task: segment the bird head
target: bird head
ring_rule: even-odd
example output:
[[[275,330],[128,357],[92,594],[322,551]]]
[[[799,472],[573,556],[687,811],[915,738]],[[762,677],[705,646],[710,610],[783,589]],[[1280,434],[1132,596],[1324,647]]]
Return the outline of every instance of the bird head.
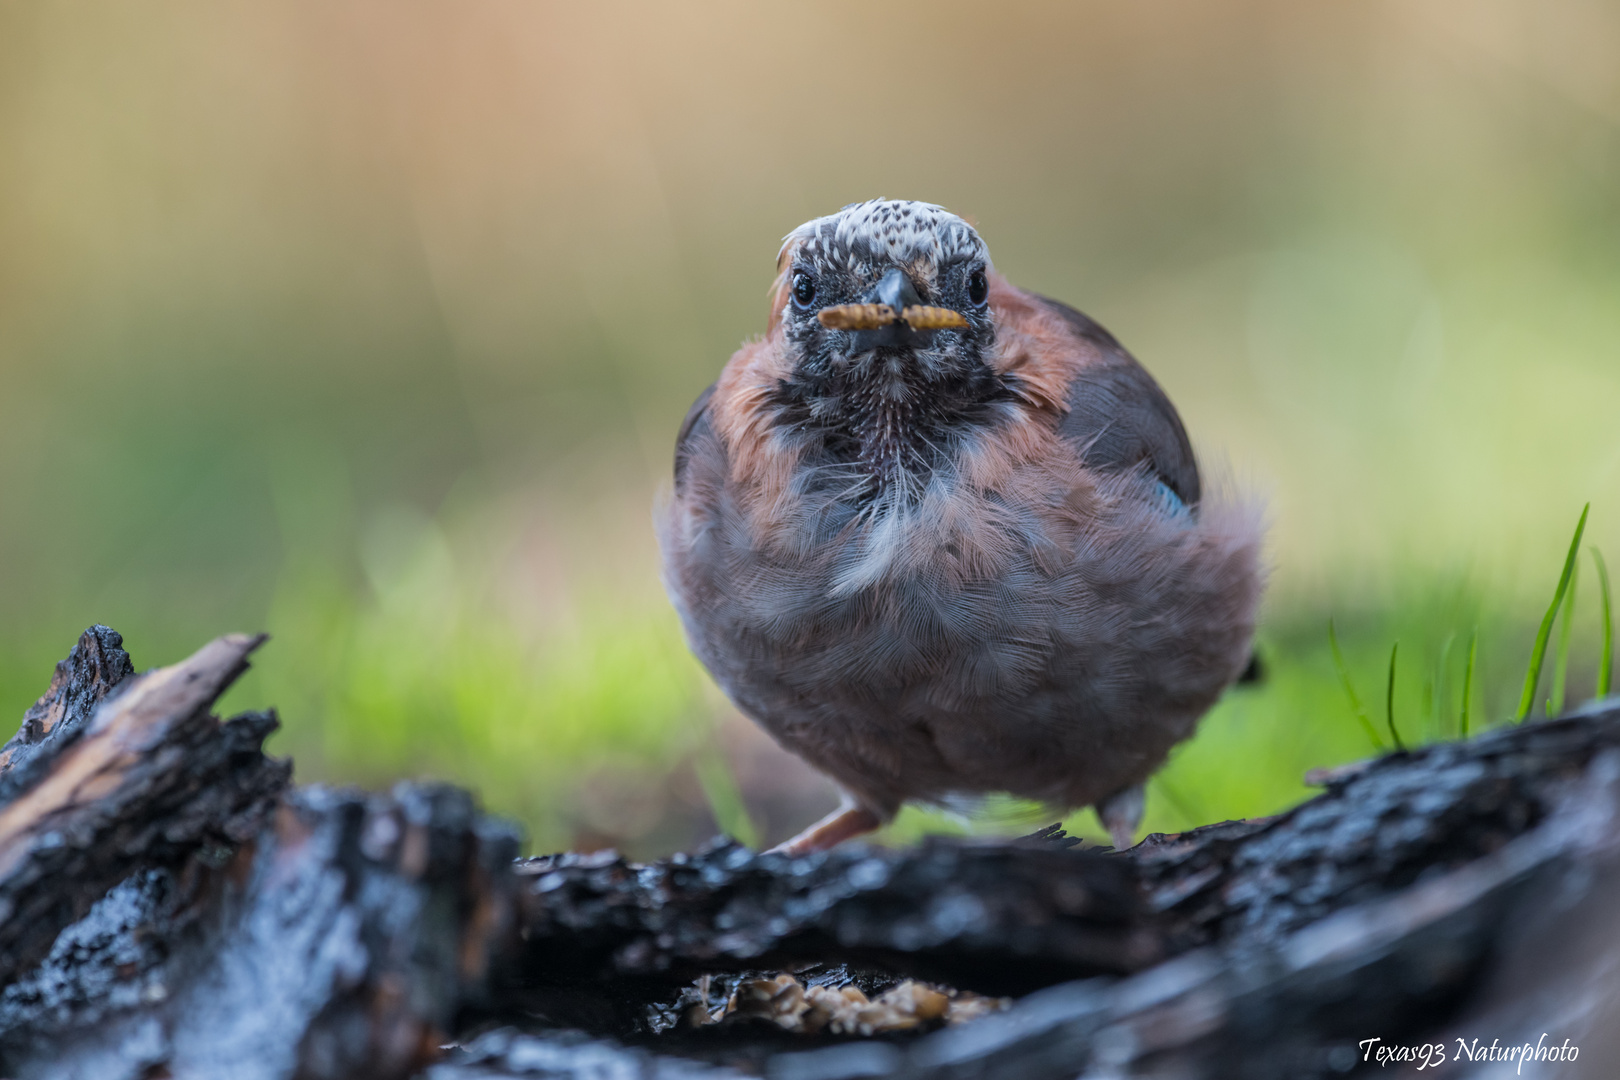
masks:
[[[971,224],[936,205],[912,201],[879,199],[856,204],[800,226],[786,237],[778,260],[779,278],[774,294],[773,326],[779,327],[792,372],[778,393],[784,420],[824,433],[826,443],[866,462],[879,479],[927,466],[927,447],[937,447],[952,425],[977,410],[999,390],[999,381],[984,360],[995,340],[989,303],[991,264],[987,248]]]
[[[950,359],[977,352],[991,331],[988,310],[990,259],[986,246],[970,224],[939,206],[915,201],[878,199],[852,205],[798,227],[786,237],[778,259],[779,277],[774,315],[805,368],[846,367],[862,358],[872,361],[905,353],[928,366],[952,367]]]

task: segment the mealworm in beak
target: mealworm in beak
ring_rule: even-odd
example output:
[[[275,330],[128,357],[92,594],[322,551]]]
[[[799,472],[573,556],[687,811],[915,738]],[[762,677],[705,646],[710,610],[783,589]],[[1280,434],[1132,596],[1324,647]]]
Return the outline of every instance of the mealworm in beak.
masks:
[[[897,316],[893,308],[886,304],[845,304],[822,309],[817,316],[818,320],[824,327],[837,330],[863,330],[878,329],[896,321]]]
[[[951,309],[928,306],[908,306],[901,312],[901,317],[913,330],[963,328],[968,326],[967,319],[961,313]]]
[[[893,308],[885,304],[844,304],[823,309],[818,314],[818,321],[829,329],[852,330],[865,330],[878,329],[893,323],[897,318],[907,323],[914,330],[964,328],[969,324],[963,314],[951,309],[928,306],[907,306],[897,317]]]

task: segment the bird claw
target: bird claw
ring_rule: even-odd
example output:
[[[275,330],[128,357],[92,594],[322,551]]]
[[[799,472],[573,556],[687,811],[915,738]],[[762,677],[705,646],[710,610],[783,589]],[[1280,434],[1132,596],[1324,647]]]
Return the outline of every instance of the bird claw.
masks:
[[[1114,849],[1124,851],[1134,846],[1135,834],[1143,819],[1145,810],[1145,789],[1141,783],[1121,790],[1094,805],[1102,823],[1109,832]]]

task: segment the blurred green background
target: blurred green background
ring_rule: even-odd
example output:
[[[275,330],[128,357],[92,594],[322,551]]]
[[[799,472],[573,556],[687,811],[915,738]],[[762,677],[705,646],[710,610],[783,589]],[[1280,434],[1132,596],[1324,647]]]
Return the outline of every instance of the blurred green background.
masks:
[[[0,705],[19,716],[85,624],[113,624],[142,668],[174,661],[220,631],[266,628],[276,636],[227,705],[279,707],[300,778],[369,783],[426,773],[474,784],[492,808],[524,820],[536,850],[616,844],[643,855],[693,843],[722,825],[760,840],[784,837],[832,805],[831,789],[736,717],[687,653],[658,581],[649,509],[686,407],[743,338],[761,331],[779,238],[799,222],[873,195],[933,200],[971,217],[1011,280],[1081,306],[1113,330],[1167,386],[1210,469],[1270,499],[1274,574],[1262,631],[1270,680],[1228,696],[1150,790],[1151,829],[1275,811],[1304,796],[1303,770],[1371,752],[1338,684],[1325,633],[1333,615],[1360,695],[1381,725],[1389,646],[1401,641],[1396,716],[1410,742],[1453,733],[1469,634],[1480,634],[1475,726],[1508,717],[1581,504],[1594,502],[1587,540],[1620,559],[1620,7],[1596,0],[1393,0],[1385,3],[699,4],[9,2],[0,11]],[[1599,649],[1595,576],[1583,554],[1569,675],[1570,701],[1589,697]],[[995,803],[971,820],[908,813],[892,831],[1023,828],[1026,809]]]

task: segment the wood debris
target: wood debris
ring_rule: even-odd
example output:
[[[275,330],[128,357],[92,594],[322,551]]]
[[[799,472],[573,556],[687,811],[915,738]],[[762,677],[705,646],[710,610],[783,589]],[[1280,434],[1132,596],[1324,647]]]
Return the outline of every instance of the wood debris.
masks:
[[[1020,1078],[1209,1074],[1327,1078],[1354,1069],[1357,1039],[1568,1038],[1600,1070],[1620,1020],[1611,989],[1620,943],[1620,701],[1599,702],[1555,720],[1505,727],[1324,774],[1327,791],[1277,817],[1151,837],[1129,852],[1099,854],[1052,830],[1012,843],[934,839],[902,852],[852,845],[804,858],[757,854],[730,842],[643,865],[606,853],[518,859],[515,831],[479,813],[470,794],[439,784],[402,784],[385,794],[288,787],[289,766],[261,753],[274,713],[216,719],[209,710],[263,638],[227,635],[181,663],[137,676],[117,634],[101,626],[86,633],[0,755],[0,1075],[17,1080],[147,1080],[230,1075],[238,1080],[508,1080],[522,1076]]]

